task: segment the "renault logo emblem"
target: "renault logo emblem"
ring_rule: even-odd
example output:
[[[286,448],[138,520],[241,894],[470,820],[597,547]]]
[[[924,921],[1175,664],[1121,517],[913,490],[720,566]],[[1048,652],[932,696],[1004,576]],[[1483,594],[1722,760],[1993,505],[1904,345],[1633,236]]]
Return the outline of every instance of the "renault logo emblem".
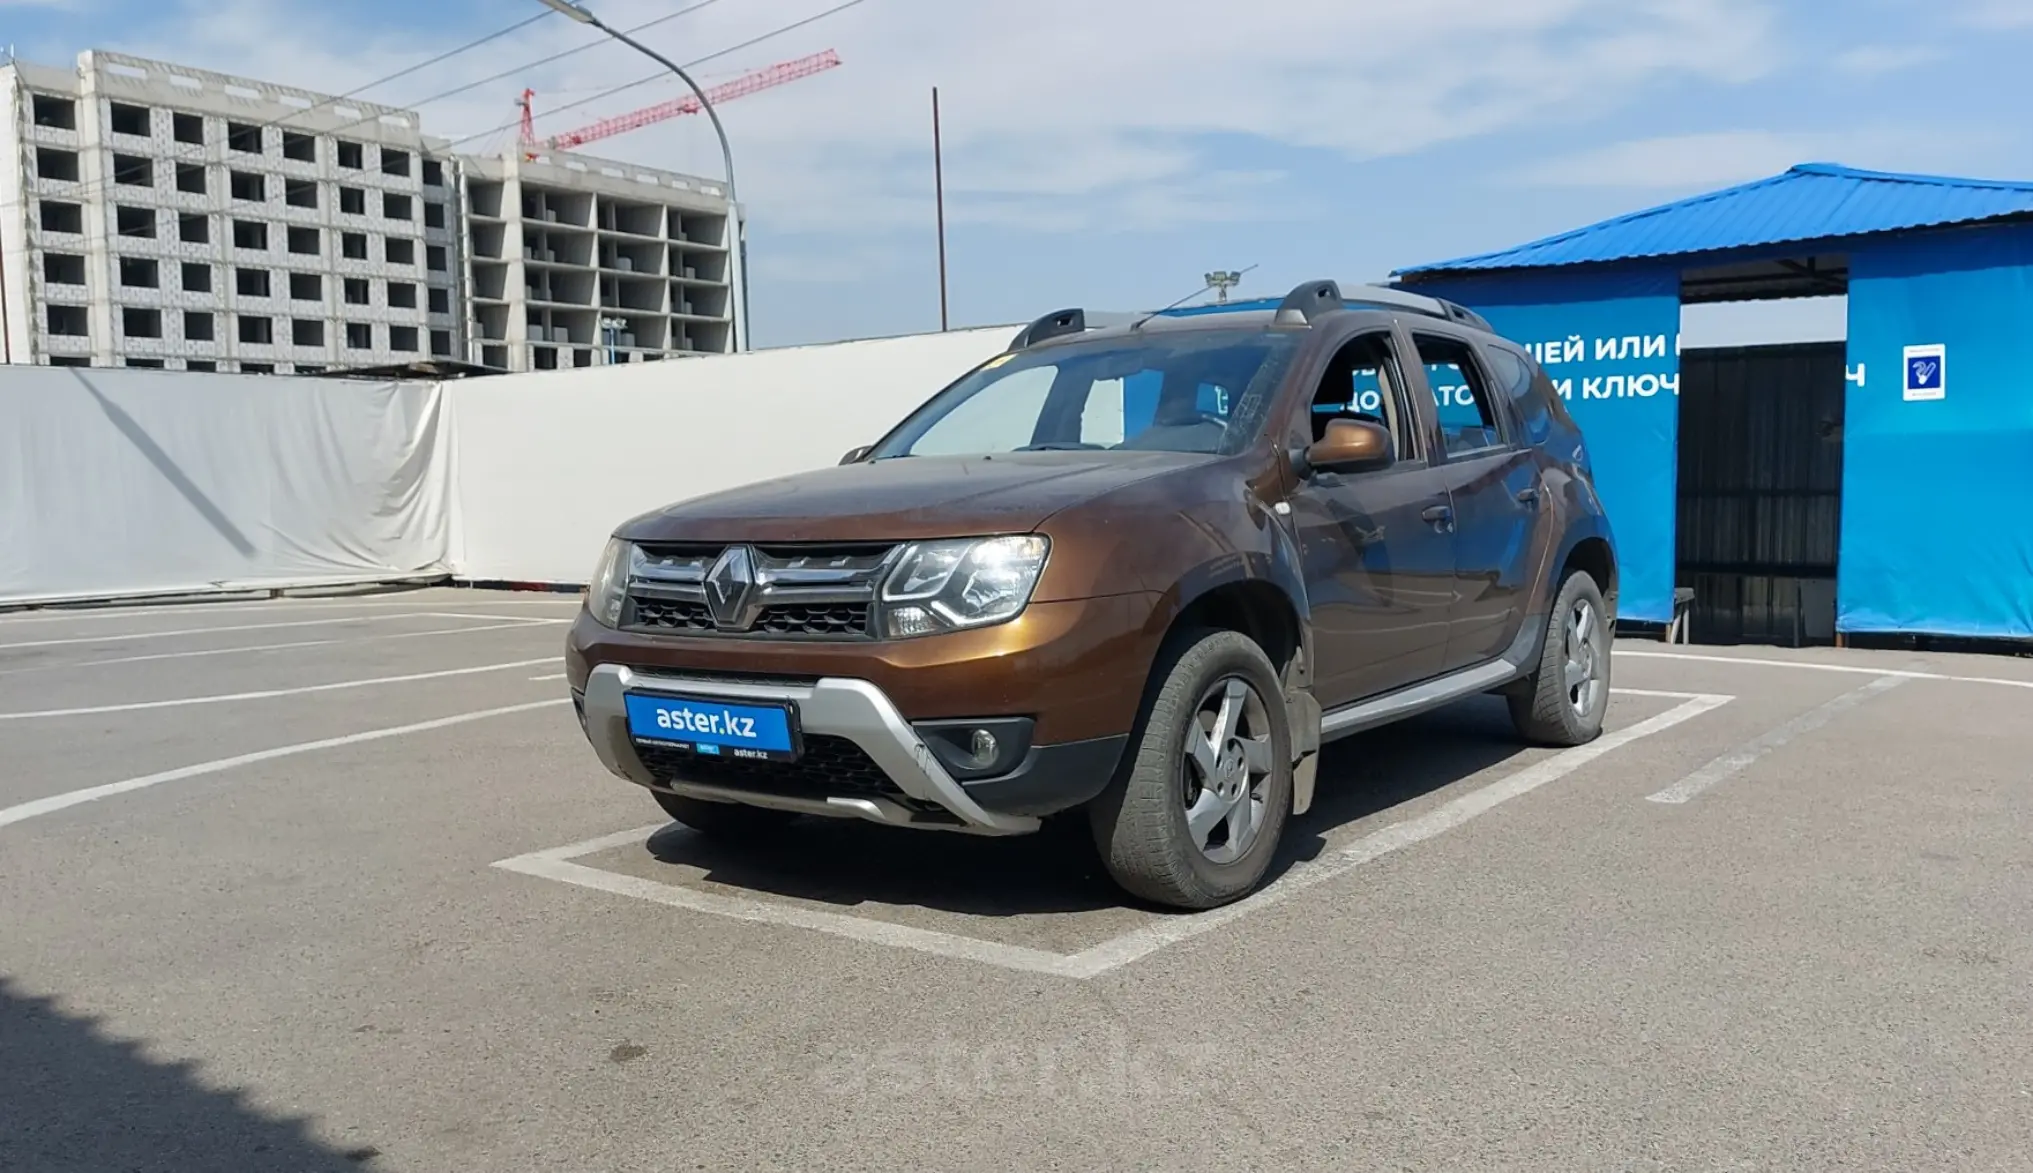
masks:
[[[724,550],[706,574],[704,583],[708,609],[717,628],[743,631],[754,622],[750,604],[756,586],[752,552],[747,546],[735,545]]]

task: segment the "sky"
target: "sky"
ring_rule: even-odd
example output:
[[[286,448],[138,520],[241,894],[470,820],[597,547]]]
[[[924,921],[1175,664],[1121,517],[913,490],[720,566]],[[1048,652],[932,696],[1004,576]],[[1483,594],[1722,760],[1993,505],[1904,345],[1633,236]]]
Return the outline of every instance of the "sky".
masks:
[[[596,0],[601,18],[624,29],[678,12],[638,35],[710,84],[831,47],[841,66],[722,106],[749,226],[754,342],[768,346],[920,332],[940,326],[930,90],[939,87],[944,148],[950,320],[954,326],[1019,323],[1063,306],[1150,309],[1192,294],[1210,269],[1247,270],[1235,295],[1271,296],[1307,279],[1380,280],[1399,267],[1488,251],[1811,161],[1982,178],[2033,178],[2033,94],[2024,65],[2033,49],[2033,0],[1286,0],[1279,10],[1225,0],[846,0],[758,0]],[[535,22],[444,62],[360,92],[362,98],[421,110],[426,131],[476,150],[506,147],[520,90],[533,88],[543,135],[679,95],[668,77],[602,98],[600,90],[659,73],[653,62],[527,0],[0,0],[0,41],[23,59],[60,65],[95,47],[343,94],[533,16]],[[721,155],[708,123],[695,115],[584,147],[579,153],[717,177]],[[1715,310],[1701,324],[1745,342],[1840,333],[1840,313],[1812,305]],[[437,95],[496,74],[507,75],[446,98]]]

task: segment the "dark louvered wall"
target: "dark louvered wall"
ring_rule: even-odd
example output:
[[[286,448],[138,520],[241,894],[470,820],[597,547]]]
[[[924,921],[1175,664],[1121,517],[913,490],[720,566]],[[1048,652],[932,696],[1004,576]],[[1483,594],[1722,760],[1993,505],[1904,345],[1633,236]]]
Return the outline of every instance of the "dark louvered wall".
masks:
[[[1841,499],[1845,348],[1840,342],[1688,351],[1682,355],[1678,458],[1677,584],[1695,590],[1689,638],[1706,643],[1764,642],[1791,645],[1832,641]]]

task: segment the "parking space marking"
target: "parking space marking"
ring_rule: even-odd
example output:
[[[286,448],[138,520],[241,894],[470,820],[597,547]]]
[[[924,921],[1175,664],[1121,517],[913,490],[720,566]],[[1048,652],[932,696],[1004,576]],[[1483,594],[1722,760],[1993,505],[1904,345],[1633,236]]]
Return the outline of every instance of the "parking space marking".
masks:
[[[2003,686],[2033,690],[2033,681],[1959,675],[1858,665],[1843,665],[1771,659],[1682,653],[1654,652],[1618,649],[1612,653],[1617,658],[1671,660],[1732,665],[1790,668],[1850,674]]]
[[[567,674],[562,672],[546,674],[532,676],[528,678],[531,681],[548,681],[564,679]]]
[[[496,868],[739,921],[803,929],[864,942],[993,965],[1008,969],[1066,977],[1082,977],[1068,967],[1073,958],[1045,951],[759,899],[713,894],[573,863],[577,857],[643,841],[668,824],[656,824],[575,844],[495,862]]]
[[[1736,699],[1724,694],[1617,692],[1682,699],[1682,703],[1664,713],[1611,732],[1586,745],[1568,749],[1417,816],[1376,831],[1320,860],[1298,864],[1273,884],[1245,900],[1213,911],[1178,915],[1072,954],[1062,954],[753,898],[720,895],[590,867],[573,861],[597,852],[640,843],[667,824],[657,824],[495,862],[495,868],[745,922],[806,929],[863,942],[992,965],[1011,970],[1079,980],[1093,979],[1268,907],[1380,857],[1433,838],[1569,774],[1619,748],[1707,713]]]
[[[39,672],[68,671],[78,669],[169,660],[176,660],[327,646],[349,646],[364,643],[526,628],[537,625],[527,621],[517,620],[498,624],[434,629],[424,631],[387,633],[338,639],[326,639],[165,653],[82,661],[63,664],[41,664],[0,670],[0,676]]]
[[[537,658],[479,666],[286,688],[99,706],[20,712],[0,712],[0,721],[81,716],[266,699],[454,677],[555,663],[557,656]]]
[[[1908,683],[1909,677],[1886,675],[1797,716],[1783,724],[1719,756],[1667,788],[1648,796],[1648,802],[1677,805],[1682,804],[1749,766],[1764,756],[1798,737],[1821,727],[1838,715],[1890,690]]]
[[[0,644],[0,651],[89,644],[222,633],[328,626],[343,623],[365,623],[429,617],[429,612],[410,612],[405,614],[349,616],[288,622],[204,627],[148,632],[135,632]]]
[[[521,713],[566,703],[562,697],[548,700],[518,704],[279,747],[201,763],[39,799],[0,810],[0,828],[87,803],[167,783],[212,774],[247,765],[324,750],[450,727],[494,717]]]

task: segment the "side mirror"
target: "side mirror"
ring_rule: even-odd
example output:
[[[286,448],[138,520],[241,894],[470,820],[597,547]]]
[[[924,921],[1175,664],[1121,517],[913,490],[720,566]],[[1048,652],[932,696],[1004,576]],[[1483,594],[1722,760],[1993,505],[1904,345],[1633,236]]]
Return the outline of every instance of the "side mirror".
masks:
[[[838,463],[843,466],[861,461],[872,450],[872,445],[863,445],[855,448],[846,453]]]
[[[1335,419],[1329,421],[1321,438],[1305,451],[1306,464],[1315,469],[1345,472],[1373,471],[1387,467],[1394,462],[1393,442],[1390,432],[1383,426],[1367,420]]]

